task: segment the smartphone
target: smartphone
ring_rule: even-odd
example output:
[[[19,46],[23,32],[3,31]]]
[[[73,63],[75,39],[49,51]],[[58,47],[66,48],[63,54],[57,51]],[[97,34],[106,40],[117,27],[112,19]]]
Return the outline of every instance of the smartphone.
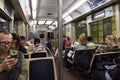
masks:
[[[112,70],[112,67],[108,65],[105,65],[105,68],[109,70]]]
[[[13,58],[17,58],[17,55],[15,53],[14,55],[10,55],[12,59]]]

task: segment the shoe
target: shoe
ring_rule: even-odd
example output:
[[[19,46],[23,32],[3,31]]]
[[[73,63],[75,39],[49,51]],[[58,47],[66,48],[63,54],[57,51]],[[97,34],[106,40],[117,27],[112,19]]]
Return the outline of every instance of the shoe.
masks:
[[[65,67],[64,70],[68,72],[69,72],[69,69]]]

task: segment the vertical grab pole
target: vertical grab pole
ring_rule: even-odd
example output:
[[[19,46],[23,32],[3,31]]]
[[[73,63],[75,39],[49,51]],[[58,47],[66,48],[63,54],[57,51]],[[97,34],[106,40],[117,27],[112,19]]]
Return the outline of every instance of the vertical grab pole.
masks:
[[[58,29],[59,36],[58,40],[59,38],[58,42],[59,40],[58,54],[59,52],[58,57],[59,60],[58,65],[58,80],[63,80],[63,75],[62,62],[62,49],[63,51],[62,47],[63,43],[62,45],[63,42],[62,33],[63,35],[62,31],[63,33],[62,28],[62,0],[58,0],[58,6],[59,4],[58,13],[58,27],[59,31]]]

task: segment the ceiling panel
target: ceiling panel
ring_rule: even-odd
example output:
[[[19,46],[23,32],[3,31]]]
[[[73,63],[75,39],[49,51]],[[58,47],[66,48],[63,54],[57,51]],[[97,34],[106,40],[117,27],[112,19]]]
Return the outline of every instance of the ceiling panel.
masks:
[[[78,0],[63,0],[63,12],[73,4],[73,3],[77,1]]]
[[[53,19],[57,19],[58,13],[58,6],[59,8],[58,3],[57,1],[59,0],[38,0],[37,14],[37,18],[38,20],[42,18],[43,19],[44,17],[44,19],[46,18],[51,19],[49,18]],[[77,0],[63,0],[63,5],[62,7],[63,9],[62,8],[63,12],[74,2]],[[50,16],[50,14],[51,14],[51,15]]]

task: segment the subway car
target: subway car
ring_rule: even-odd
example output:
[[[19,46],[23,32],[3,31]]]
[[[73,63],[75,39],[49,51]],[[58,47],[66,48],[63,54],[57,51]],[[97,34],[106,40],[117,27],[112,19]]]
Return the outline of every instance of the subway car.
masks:
[[[120,0],[0,0],[0,80],[120,80],[120,23]],[[2,52],[5,46],[9,49],[6,53],[10,53],[11,50],[17,54],[13,55],[8,54],[4,55]],[[11,37],[8,34],[12,35],[11,39],[2,36],[6,36]],[[13,63],[9,61],[8,60],[14,61]],[[8,31],[6,32],[3,31]]]

